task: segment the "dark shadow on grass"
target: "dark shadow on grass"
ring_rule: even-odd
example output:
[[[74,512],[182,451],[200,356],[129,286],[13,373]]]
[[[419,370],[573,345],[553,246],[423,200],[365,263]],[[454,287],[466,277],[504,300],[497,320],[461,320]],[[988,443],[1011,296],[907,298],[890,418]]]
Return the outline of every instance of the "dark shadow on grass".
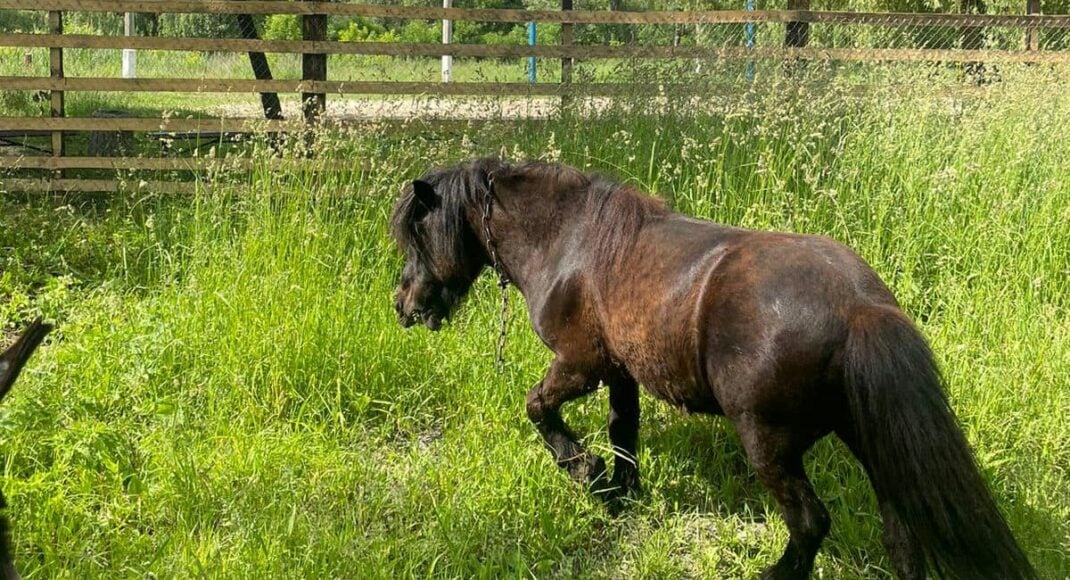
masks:
[[[616,537],[628,528],[636,517],[643,517],[644,505],[662,502],[680,513],[710,514],[716,517],[734,516],[755,524],[765,523],[765,514],[779,514],[778,508],[749,465],[737,435],[727,419],[698,416],[668,416],[661,414],[644,419],[641,438],[644,450],[672,472],[658,475],[658,481],[651,481],[650,474],[644,479],[644,491],[617,515],[610,518],[606,530],[607,536]],[[882,523],[870,483],[863,469],[842,443],[832,435],[818,443],[806,456],[806,467],[818,495],[826,505],[832,518],[832,529],[822,548],[824,557],[836,562],[841,569],[866,571],[867,577],[894,577],[888,571],[891,567],[881,542]],[[1019,498],[1001,495],[996,500],[1041,578],[1057,577],[1056,571],[1070,569],[1070,557],[1059,544],[1070,526],[1051,513],[1027,505]],[[594,545],[607,562],[618,555],[619,548],[605,537],[576,549],[589,551]],[[993,473],[985,472],[989,482]]]

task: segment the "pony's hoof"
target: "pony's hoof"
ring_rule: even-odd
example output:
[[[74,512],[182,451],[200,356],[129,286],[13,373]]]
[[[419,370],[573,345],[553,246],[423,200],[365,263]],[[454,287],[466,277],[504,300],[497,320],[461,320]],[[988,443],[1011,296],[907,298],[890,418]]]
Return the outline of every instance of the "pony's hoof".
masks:
[[[638,472],[634,470],[622,470],[618,467],[614,472],[611,482],[611,486],[620,497],[634,497],[640,494],[642,490],[639,478]]]
[[[589,454],[569,465],[568,470],[571,477],[576,482],[589,486],[592,493],[598,493],[608,487],[608,483],[606,463],[599,455]]]
[[[620,516],[627,508],[630,502],[629,497],[629,493],[618,488],[611,487],[599,496],[603,501],[605,507],[610,516],[615,517]]]
[[[604,502],[609,513],[614,516],[620,515],[627,507],[631,499],[637,496],[641,492],[641,488],[637,480],[632,479],[623,481],[615,475],[605,490],[599,496]]]

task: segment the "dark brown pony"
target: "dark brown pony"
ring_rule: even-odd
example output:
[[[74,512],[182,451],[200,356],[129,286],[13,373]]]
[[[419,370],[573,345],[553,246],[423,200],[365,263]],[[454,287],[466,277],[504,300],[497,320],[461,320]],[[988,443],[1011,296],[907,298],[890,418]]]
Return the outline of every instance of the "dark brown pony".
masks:
[[[750,231],[685,217],[631,187],[559,165],[537,163],[515,166],[489,158],[424,175],[407,189],[395,207],[391,231],[407,258],[394,303],[401,323],[438,329],[486,266],[496,267],[525,297],[534,331],[556,355],[547,374],[527,395],[527,412],[559,465],[611,501],[638,488],[639,382],[654,396],[691,412],[725,415],[734,423],[753,468],[780,505],[791,537],[781,558],[762,578],[807,578],[831,520],[804,471],[802,456],[818,439],[835,432],[863,464],[876,491],[884,522],[884,542],[899,578],[925,578],[928,569],[943,577],[1016,579],[1036,577],[991,497],[950,408],[930,348],[873,270],[848,248],[824,237]],[[609,387],[609,433],[616,457],[612,478],[607,483],[605,461],[585,449],[561,418],[561,405],[595,390],[601,382]]]
[[[20,337],[17,341],[0,355],[0,401],[5,397],[27,361],[51,329],[51,325],[43,323],[40,319],[36,319],[31,325]],[[0,567],[5,580],[16,580],[20,577],[13,563],[10,544],[10,528],[6,517],[0,512]],[[0,492],[0,509],[6,508],[6,502]]]

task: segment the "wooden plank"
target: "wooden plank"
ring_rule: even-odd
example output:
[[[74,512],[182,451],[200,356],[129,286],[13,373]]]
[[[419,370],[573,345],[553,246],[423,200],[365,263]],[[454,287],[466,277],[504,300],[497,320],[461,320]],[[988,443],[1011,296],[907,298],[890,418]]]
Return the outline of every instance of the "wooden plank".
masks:
[[[483,82],[461,83],[415,82],[365,82],[274,80],[270,81],[219,79],[145,79],[81,78],[52,79],[40,77],[0,77],[0,90],[49,90],[117,92],[187,92],[246,93],[270,91],[281,92],[320,92],[336,94],[399,94],[420,95],[424,94],[509,96],[560,95],[563,91],[558,83],[499,83]],[[632,90],[643,90],[640,85],[606,84],[573,85],[590,94],[614,94],[627,93]]]
[[[209,132],[267,132],[295,130],[301,126],[298,121],[268,120],[253,118],[225,118],[221,119],[205,118],[200,119],[158,118],[101,118],[79,117],[51,118],[41,117],[0,117],[0,126],[5,130],[24,131],[33,130],[96,131]]]
[[[130,37],[71,34],[60,35],[38,34],[0,34],[0,46],[23,47],[59,47],[71,49],[121,49],[216,52],[220,51],[243,52],[300,53],[318,48],[313,44],[297,41],[273,41],[254,39],[227,39],[160,37],[134,36]],[[329,43],[333,44],[353,44],[351,43]]]
[[[238,169],[248,169],[255,166],[250,159],[238,159],[230,160],[214,158],[138,158],[116,157],[66,157],[62,158],[46,157],[0,157],[0,169],[13,169],[17,170],[42,169],[52,170],[65,169],[143,170],[164,171],[200,171],[207,168],[222,167]]]
[[[64,157],[60,158],[43,156],[0,156],[0,169],[23,170],[37,169],[50,170],[75,169],[169,171],[200,171],[212,168],[220,168],[235,171],[244,171],[262,168],[274,170],[288,170],[357,171],[363,169],[363,165],[352,161],[344,160],[317,160],[276,158],[266,159],[253,159],[241,157],[229,158],[143,158],[121,157]]]
[[[192,194],[199,190],[209,189],[209,184],[202,183],[175,181],[127,181],[96,179],[44,179],[22,178],[0,178],[0,191],[41,193],[54,192],[110,192],[139,191],[172,194]]]
[[[1054,52],[1038,52],[1032,53],[1021,51],[948,49],[889,49],[819,48],[809,47],[800,49],[785,50],[771,49],[753,49],[746,53],[757,58],[797,58],[807,60],[828,61],[875,62],[968,62],[977,61],[1034,63],[1063,63],[1070,62],[1070,51]]]
[[[125,131],[186,134],[191,133],[238,133],[261,134],[304,130],[304,121],[269,121],[255,118],[193,119],[123,118],[103,118],[69,117],[52,119],[47,117],[0,117],[0,137],[50,136],[53,129],[67,132],[88,131]],[[337,129],[341,130],[369,125],[401,123],[423,130],[445,129],[460,130],[488,123],[506,126],[514,126],[526,123],[543,123],[546,119],[456,119],[420,118],[412,119],[400,117],[396,119],[370,118],[332,119],[328,118],[321,121],[321,128],[328,130]]]
[[[59,47],[50,48],[50,56],[49,61],[50,75],[51,79],[62,79],[64,75],[63,49]],[[62,90],[50,90],[50,116],[54,118],[65,116],[64,94]],[[63,35],[63,12],[53,11],[48,13],[49,32],[53,35]],[[53,156],[60,157],[64,155],[64,137],[62,131],[54,131],[51,140]]]
[[[54,119],[46,117],[0,117],[0,135],[23,136],[33,131],[42,136],[49,135],[52,130],[62,130],[67,132],[88,131],[116,131],[193,133],[200,132],[223,133],[265,133],[303,130],[305,124],[300,120],[276,121],[253,118],[188,119],[67,117]],[[461,128],[467,124],[479,124],[487,122],[514,124],[532,121],[544,121],[540,119],[496,119],[492,120],[466,119],[406,119],[406,123],[429,127],[444,125]],[[342,129],[382,123],[385,119],[375,118],[359,118],[333,119],[327,118],[320,123],[324,129]]]
[[[594,96],[605,96],[639,94],[657,94],[662,91],[673,92],[675,85],[606,83],[574,84],[564,87],[558,83],[504,83],[482,82],[449,83],[429,82],[393,82],[304,81],[284,80],[265,81],[216,79],[193,80],[159,79],[70,78],[56,80],[40,77],[0,77],[0,90],[47,90],[53,88],[71,91],[130,92],[183,92],[248,93],[269,91],[286,92],[320,92],[336,94],[397,95],[508,96],[559,96],[563,94],[582,94]]]
[[[260,40],[146,37],[110,37],[86,35],[0,34],[0,46],[23,47],[50,47],[108,49],[134,48],[140,50],[261,52],[278,53],[309,53],[379,55],[409,57],[420,56],[437,57],[444,54],[461,57],[517,58],[531,56],[550,58],[618,58],[647,57],[664,58],[718,56],[720,48],[673,46],[538,45],[497,45],[418,43],[268,41]]]
[[[522,23],[534,20],[541,23],[606,24],[698,24],[764,22],[794,22],[860,24],[901,27],[906,26],[1005,27],[1070,28],[1070,15],[984,15],[810,11],[743,11],[574,11],[442,8],[355,4],[318,1],[291,2],[284,0],[0,0],[0,9],[25,10],[59,10],[105,12],[187,13],[228,14],[320,14],[334,16],[354,16],[433,20],[451,20]]]
[[[743,58],[764,52],[765,56],[791,56],[782,51],[776,54],[769,53],[780,49],[754,49],[748,52],[744,47],[648,46],[570,45],[564,46],[542,45],[490,45],[419,43],[256,41],[233,39],[166,38],[152,37],[107,37],[82,35],[0,34],[0,46],[29,47],[45,47],[118,49],[128,46],[138,49],[248,52],[252,51],[275,52],[377,55],[407,57],[423,56],[438,57],[444,54],[461,57],[519,58],[533,56],[544,58],[561,58],[566,63],[568,59],[627,58]],[[864,55],[873,53],[875,59],[886,60],[895,59],[894,54],[886,51],[899,49],[814,49],[822,54],[842,54],[847,51],[854,56],[849,60],[865,60]],[[1015,51],[989,51],[993,59],[1014,60]],[[1052,51],[1053,59],[1060,62],[1059,52]],[[1023,62],[1033,62],[1023,55]],[[907,60],[918,60],[912,56]]]
[[[311,84],[292,80],[202,79],[152,79],[148,78],[132,79],[101,78],[97,77],[54,79],[36,77],[0,77],[0,90],[58,90],[81,91],[122,92],[240,92],[246,93],[270,91],[283,92],[299,92],[313,89]]]

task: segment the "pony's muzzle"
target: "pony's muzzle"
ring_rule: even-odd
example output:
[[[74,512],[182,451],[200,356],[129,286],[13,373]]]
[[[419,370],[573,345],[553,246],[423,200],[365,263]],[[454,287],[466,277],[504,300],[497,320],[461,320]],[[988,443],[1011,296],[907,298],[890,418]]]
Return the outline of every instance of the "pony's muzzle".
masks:
[[[398,300],[395,304],[395,308],[399,322],[403,328],[409,328],[418,323],[422,323],[433,331],[438,330],[441,326],[441,317],[429,310],[415,308],[408,312],[405,312],[405,307],[402,301]]]
[[[409,328],[417,322],[418,318],[418,313],[414,311],[406,314],[403,302],[400,298],[396,298],[394,306],[399,322],[403,328]]]

